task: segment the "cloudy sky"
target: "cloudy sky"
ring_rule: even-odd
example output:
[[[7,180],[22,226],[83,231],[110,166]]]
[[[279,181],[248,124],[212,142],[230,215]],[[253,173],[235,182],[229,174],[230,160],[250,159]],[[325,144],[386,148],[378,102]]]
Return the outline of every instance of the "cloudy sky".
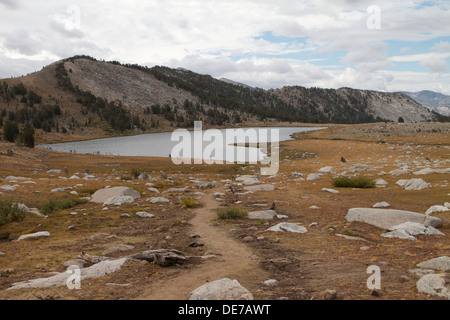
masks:
[[[108,1],[104,0],[0,0],[0,78],[20,76],[35,71],[52,62],[78,54],[86,54],[96,58],[150,66],[159,65],[184,68],[219,78],[223,77],[261,88],[278,88],[288,85],[331,88],[348,87],[386,91],[418,91],[426,89],[450,94],[450,0],[434,1],[404,0],[398,1],[354,0],[147,0]]]

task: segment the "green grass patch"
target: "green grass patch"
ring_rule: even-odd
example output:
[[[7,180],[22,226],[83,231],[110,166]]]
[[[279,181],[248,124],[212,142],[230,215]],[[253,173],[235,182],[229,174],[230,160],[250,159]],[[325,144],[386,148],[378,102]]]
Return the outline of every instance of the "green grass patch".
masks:
[[[42,213],[47,215],[48,214],[62,210],[69,209],[74,207],[78,205],[87,203],[88,201],[84,199],[68,198],[67,199],[57,200],[51,200],[47,202],[42,206],[41,211]]]
[[[225,208],[220,208],[217,210],[218,218],[222,220],[230,220],[241,219],[247,217],[248,213],[247,211],[234,207],[227,207]]]
[[[128,181],[133,180],[133,177],[129,176],[124,176],[120,178],[122,179],[120,180]]]
[[[339,188],[375,188],[376,184],[373,180],[363,176],[359,177],[351,177],[353,178],[345,177],[341,177],[334,179],[333,179],[332,183],[334,187]]]
[[[0,226],[3,226],[12,222],[20,222],[24,220],[26,214],[22,211],[18,209],[16,204],[14,204],[9,200],[0,200]]]

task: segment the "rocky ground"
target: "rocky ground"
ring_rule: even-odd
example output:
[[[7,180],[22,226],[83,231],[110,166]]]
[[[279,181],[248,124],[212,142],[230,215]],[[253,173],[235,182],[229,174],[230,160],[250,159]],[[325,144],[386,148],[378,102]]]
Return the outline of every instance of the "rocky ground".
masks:
[[[335,299],[341,300],[392,299],[448,299],[450,263],[449,158],[450,126],[446,124],[423,123],[417,124],[381,124],[333,127],[323,131],[297,135],[297,139],[281,144],[281,166],[278,174],[270,177],[259,176],[259,166],[175,166],[167,159],[161,159],[68,155],[36,149],[30,150],[0,143],[0,198],[27,205],[20,207],[28,212],[24,221],[0,226],[0,299],[173,299],[232,298],[272,300]],[[377,182],[377,187],[370,189],[337,188],[332,185],[332,178],[342,176],[365,176]],[[234,206],[249,212],[248,217],[234,220],[219,220],[215,209]],[[68,290],[66,269],[73,264],[81,267],[81,290]],[[49,200],[66,200],[70,198],[86,200],[72,207],[45,213]],[[372,270],[380,270],[380,290],[367,285]],[[195,198],[200,206],[188,209],[182,202],[182,197]],[[130,176],[133,169],[150,174],[135,179]]]

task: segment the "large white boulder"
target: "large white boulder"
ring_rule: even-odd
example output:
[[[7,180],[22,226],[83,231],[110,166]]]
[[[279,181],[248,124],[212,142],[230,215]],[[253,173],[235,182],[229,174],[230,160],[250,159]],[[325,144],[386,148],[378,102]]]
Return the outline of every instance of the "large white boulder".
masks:
[[[263,191],[274,191],[276,186],[268,184],[265,184],[263,185],[250,186],[244,187],[245,192],[246,191],[256,192]]]
[[[450,209],[445,206],[435,205],[437,206],[433,206],[428,209],[425,214],[428,215],[438,212],[445,212],[450,211]]]
[[[257,220],[270,220],[274,219],[277,215],[277,213],[273,210],[266,210],[262,211],[257,211],[248,213],[247,219]]]
[[[283,232],[302,233],[306,233],[307,231],[307,229],[306,228],[293,223],[281,223],[268,229],[266,230],[268,231],[279,232]]]
[[[354,208],[349,210],[346,219],[349,222],[360,222],[365,223],[384,229],[388,230],[393,227],[406,222],[415,222],[430,226],[437,228],[442,226],[442,222],[439,218],[427,216],[423,214],[407,211],[388,209],[360,208]]]
[[[191,293],[190,300],[254,300],[253,295],[236,280],[226,278],[220,280],[214,281],[206,284],[198,288]]]
[[[405,188],[405,190],[411,191],[412,190],[421,190],[433,187],[428,183],[427,183],[422,179],[413,179],[407,180],[403,179],[398,181],[397,182],[396,184]]]
[[[448,272],[450,271],[450,257],[446,256],[442,256],[442,257],[435,258],[418,264],[417,267],[422,269],[439,271]]]
[[[121,258],[123,259],[111,260],[103,261],[92,266],[88,268],[82,269],[80,271],[80,281],[87,279],[92,278],[99,278],[118,271],[129,259],[127,258]],[[48,278],[42,278],[16,283],[11,287],[6,290],[28,289],[35,288],[46,288],[51,287],[66,286],[71,273],[66,272],[62,272]]]
[[[431,274],[423,276],[416,284],[416,287],[419,292],[432,296],[436,296],[450,300],[450,274]]]
[[[118,196],[106,200],[103,205],[106,206],[112,205],[119,206],[120,206],[127,203],[133,203],[135,199],[131,196]]]
[[[108,200],[117,197],[122,197],[127,196],[132,197],[134,200],[142,198],[141,197],[140,193],[135,190],[131,188],[125,187],[113,187],[115,188],[103,189],[96,191],[89,202],[103,204]]]
[[[33,239],[45,237],[50,237],[50,233],[46,231],[42,232],[38,232],[36,233],[23,235],[18,238],[18,241],[21,241],[27,239]]]

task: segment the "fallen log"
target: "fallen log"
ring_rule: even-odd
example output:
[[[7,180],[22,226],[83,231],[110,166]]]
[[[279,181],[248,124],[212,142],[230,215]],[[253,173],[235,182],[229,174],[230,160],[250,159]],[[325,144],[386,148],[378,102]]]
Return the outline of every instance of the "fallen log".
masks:
[[[162,267],[167,267],[179,264],[185,263],[189,260],[185,257],[184,253],[173,249],[164,249],[162,250],[153,250],[141,252],[127,257],[128,258],[138,260],[144,260],[158,265]]]

